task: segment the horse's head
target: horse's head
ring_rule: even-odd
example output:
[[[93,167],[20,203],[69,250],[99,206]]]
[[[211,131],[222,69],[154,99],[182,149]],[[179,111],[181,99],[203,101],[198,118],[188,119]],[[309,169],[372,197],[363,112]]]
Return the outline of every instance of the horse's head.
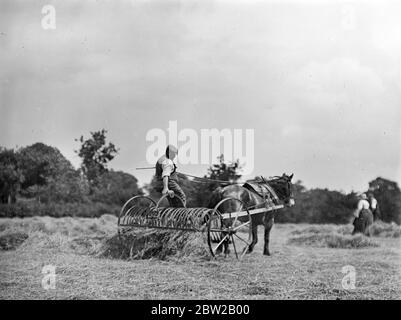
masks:
[[[285,205],[290,206],[290,207],[295,205],[295,202],[293,194],[293,186],[291,182],[291,181],[293,177],[293,173],[289,176],[284,173],[282,174],[284,175],[274,177],[270,180],[268,181],[269,183],[275,191],[279,199],[283,201]]]

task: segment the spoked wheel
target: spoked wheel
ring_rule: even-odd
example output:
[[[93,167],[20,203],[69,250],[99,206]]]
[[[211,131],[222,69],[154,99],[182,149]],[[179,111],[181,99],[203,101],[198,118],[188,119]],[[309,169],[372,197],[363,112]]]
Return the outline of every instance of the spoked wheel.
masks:
[[[135,196],[131,198],[125,203],[120,212],[118,219],[118,233],[123,232],[125,227],[130,227],[130,223],[133,217],[139,214],[139,212],[143,212],[152,208],[156,206],[155,201],[148,197],[139,195],[140,196]]]
[[[247,252],[252,242],[251,223],[251,218],[248,210],[245,204],[241,200],[234,198],[225,198],[216,205],[211,214],[207,227],[207,238],[210,251],[213,257],[217,257],[215,256],[223,251],[227,256],[231,246],[237,259],[242,259]]]

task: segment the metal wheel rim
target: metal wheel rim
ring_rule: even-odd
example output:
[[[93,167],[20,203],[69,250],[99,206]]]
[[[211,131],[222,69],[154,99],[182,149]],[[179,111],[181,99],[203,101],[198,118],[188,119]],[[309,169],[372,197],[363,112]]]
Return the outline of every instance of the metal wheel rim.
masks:
[[[211,232],[219,232],[224,236],[220,239],[227,240],[231,240],[231,244],[234,250],[235,255],[238,260],[242,259],[252,243],[252,239],[247,241],[242,238],[235,232],[248,224],[251,231],[251,216],[247,207],[245,203],[238,199],[230,197],[232,198],[225,198],[218,203],[213,210],[212,214],[208,222],[208,242],[209,250],[214,258],[217,257],[215,253],[219,247],[224,241],[218,242],[214,250],[213,248],[211,236]],[[223,203],[232,200],[237,201],[241,203],[241,211],[227,213],[229,216],[230,226],[224,230],[224,223],[222,215],[218,209],[221,205]],[[247,221],[238,226],[234,226],[234,223],[238,221],[238,214],[242,211],[246,211]],[[214,230],[212,227],[212,221],[217,218],[212,219],[214,215],[220,220],[221,230]],[[241,246],[236,246],[235,237],[247,245],[239,252],[236,250]],[[227,232],[226,236],[223,234]],[[230,243],[227,245],[230,246]],[[242,210],[243,208],[246,210]]]

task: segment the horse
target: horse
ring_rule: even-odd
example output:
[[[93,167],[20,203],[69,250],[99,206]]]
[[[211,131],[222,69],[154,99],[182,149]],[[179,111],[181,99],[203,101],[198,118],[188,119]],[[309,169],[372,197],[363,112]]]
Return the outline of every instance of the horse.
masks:
[[[260,195],[253,190],[244,187],[247,184],[241,185],[232,184],[225,187],[220,187],[215,190],[212,195],[209,204],[209,208],[212,208],[223,199],[229,197],[239,199],[249,208],[260,208],[266,206],[266,200]],[[269,245],[270,232],[274,223],[275,210],[272,211],[264,212],[251,215],[251,225],[252,241],[248,248],[247,253],[251,253],[258,240],[257,230],[259,225],[264,225],[265,230],[264,237],[264,255],[270,256]],[[275,192],[280,202],[287,206],[292,206],[296,204],[293,195],[292,182],[293,174],[289,176],[284,173],[282,176],[276,176],[269,180],[262,178],[263,182],[267,183]],[[218,211],[221,213],[240,211],[241,207],[241,203],[236,201],[229,201],[222,204]],[[221,246],[224,246],[224,253],[228,255],[229,251],[228,244],[230,242],[226,241],[218,248],[220,253],[222,250]]]

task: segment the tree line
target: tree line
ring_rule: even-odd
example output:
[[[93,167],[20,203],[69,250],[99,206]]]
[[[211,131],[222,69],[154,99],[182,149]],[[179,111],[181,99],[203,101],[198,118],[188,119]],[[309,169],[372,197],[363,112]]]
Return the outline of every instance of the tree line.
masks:
[[[156,200],[161,196],[156,190],[156,177],[142,188],[138,187],[138,181],[133,175],[120,171],[109,170],[108,165],[118,154],[118,148],[112,143],[106,141],[106,130],[90,132],[90,137],[86,139],[82,136],[75,141],[80,144],[76,153],[81,159],[81,166],[76,170],[57,148],[40,143],[17,149],[0,148],[0,217],[43,215],[58,216],[98,216],[105,213],[117,214],[124,202],[134,195],[147,193]],[[357,202],[356,192],[344,193],[339,191],[317,188],[307,189],[299,179],[293,184],[296,206],[280,210],[276,218],[276,222],[309,223],[346,223],[350,221]],[[379,202],[383,221],[401,223],[401,191],[396,182],[379,177],[370,182],[366,191],[370,190]],[[203,180],[195,182],[181,175],[181,185],[188,198],[186,203],[190,207],[207,207],[212,192],[220,185],[216,182]],[[226,163],[221,155],[217,162],[209,167],[203,178],[235,182],[241,179],[240,171],[241,167],[238,162]]]
[[[138,187],[138,182],[136,178],[128,173],[108,169],[108,163],[115,157],[118,152],[117,148],[111,143],[106,143],[106,130],[91,133],[90,138],[86,139],[82,136],[77,141],[81,144],[76,152],[82,161],[80,168],[75,169],[69,160],[65,158],[57,148],[39,142],[16,150],[0,147],[0,201],[2,205],[0,209],[0,216],[51,215],[57,216],[72,215],[97,216],[102,213],[110,213],[117,214],[121,205],[133,194],[142,194],[142,189]]]

